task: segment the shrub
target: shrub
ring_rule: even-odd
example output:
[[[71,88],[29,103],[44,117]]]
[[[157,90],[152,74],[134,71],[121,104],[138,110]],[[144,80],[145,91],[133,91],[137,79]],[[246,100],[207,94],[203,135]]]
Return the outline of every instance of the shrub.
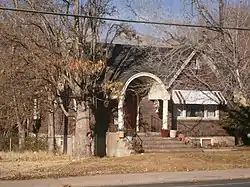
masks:
[[[242,131],[249,131],[250,129],[250,106],[245,107],[243,106],[238,106],[228,112],[228,114],[224,120],[223,119],[223,123],[224,127],[231,129]]]
[[[29,136],[25,138],[25,143],[24,150],[33,151],[47,151],[48,146],[47,139],[46,137],[40,137],[36,138],[36,137]]]
[[[231,134],[237,137],[236,138],[237,140],[237,138],[241,140],[246,144],[250,143],[249,142],[249,139],[247,138],[247,134],[250,133],[250,106],[236,106],[236,107],[230,110],[229,109],[228,115],[224,118],[222,122],[222,126]],[[237,143],[239,143],[238,141]]]
[[[24,146],[22,150],[19,150],[18,145],[19,141],[18,136],[6,136],[0,138],[0,151],[10,151],[10,142],[11,144],[11,151],[47,151],[47,147],[48,145],[47,141],[47,137],[38,137],[36,140],[36,137],[30,136],[25,137],[25,141]],[[11,143],[10,141],[11,139]]]
[[[11,151],[17,151],[18,149],[18,137],[14,136],[3,136],[1,137],[0,138],[0,151],[10,151],[10,143],[11,145]]]

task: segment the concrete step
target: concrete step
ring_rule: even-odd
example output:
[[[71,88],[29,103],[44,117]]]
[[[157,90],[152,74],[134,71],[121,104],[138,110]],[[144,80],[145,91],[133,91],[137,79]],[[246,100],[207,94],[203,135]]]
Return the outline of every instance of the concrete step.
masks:
[[[159,132],[146,132],[148,133],[143,132],[145,133],[141,132],[136,133],[140,136],[161,136],[161,133]]]
[[[193,148],[192,149],[191,145],[187,145],[185,144],[177,138],[163,137],[162,137],[159,135],[150,135],[148,136],[144,135],[140,135],[141,140],[143,141],[142,143],[145,153],[155,153],[174,152],[201,152],[202,150],[203,149]],[[132,147],[130,144],[129,148],[131,149]]]
[[[174,149],[145,149],[145,153],[161,153],[176,152],[202,152],[202,149],[186,148],[176,149],[176,148]]]
[[[180,145],[185,144],[183,142],[179,141],[175,141],[161,140],[145,140],[144,139],[143,144],[147,145],[145,144],[170,144],[173,145],[171,144]]]
[[[151,137],[140,137],[140,139],[145,140],[159,140],[174,141],[179,141],[178,138],[170,138],[168,137],[164,138],[166,137],[153,136]]]
[[[174,144],[170,145],[171,144],[149,144],[147,145],[143,144],[143,148],[146,149],[176,149],[174,148],[179,149],[185,148],[183,149],[187,148],[191,148],[192,147],[184,144],[176,144],[178,145]]]
[[[187,145],[185,144],[177,138],[162,137],[158,135],[153,135],[155,136],[140,136],[143,142],[143,147],[145,151],[145,153],[150,152],[148,153],[152,153],[171,152],[185,152],[202,151],[199,149],[195,149],[190,146],[192,145]]]

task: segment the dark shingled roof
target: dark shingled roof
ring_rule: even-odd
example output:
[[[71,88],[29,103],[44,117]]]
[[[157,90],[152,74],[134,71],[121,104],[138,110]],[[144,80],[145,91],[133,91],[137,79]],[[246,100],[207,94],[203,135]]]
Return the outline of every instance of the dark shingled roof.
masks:
[[[108,60],[108,66],[110,69],[108,76],[110,80],[117,80],[121,81],[125,83],[130,77],[137,73],[142,72],[147,72],[152,73],[161,78],[165,85],[167,85],[176,72],[187,58],[193,50],[190,46],[186,45],[182,45],[170,47],[143,46],[133,45],[116,44],[109,47],[110,55],[109,53],[110,58]]]

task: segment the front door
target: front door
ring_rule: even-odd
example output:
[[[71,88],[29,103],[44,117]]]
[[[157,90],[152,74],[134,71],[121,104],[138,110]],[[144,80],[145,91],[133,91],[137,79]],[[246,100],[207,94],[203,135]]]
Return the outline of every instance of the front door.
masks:
[[[136,95],[130,92],[127,92],[126,95],[125,99],[124,114],[124,126],[126,130],[126,132],[128,136],[132,136],[136,130],[136,126],[137,108],[137,99]]]
[[[140,103],[140,121],[139,119],[140,132],[160,132],[162,127],[162,101],[160,100],[155,100],[153,101],[148,99],[148,97],[143,97]],[[157,105],[159,106],[156,106]]]

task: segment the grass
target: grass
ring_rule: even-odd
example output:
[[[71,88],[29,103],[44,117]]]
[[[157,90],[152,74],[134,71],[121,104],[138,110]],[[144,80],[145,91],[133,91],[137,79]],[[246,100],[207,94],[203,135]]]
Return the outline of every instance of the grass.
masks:
[[[79,159],[77,160],[69,156],[55,156],[41,152],[37,153],[24,153],[20,154],[16,153],[0,153],[0,180],[10,180],[31,179],[38,178],[59,177],[82,176],[90,175],[109,174],[134,173],[141,172],[160,172],[183,171],[188,171],[221,170],[237,168],[250,168],[250,151],[234,151],[232,152],[225,152],[203,153],[198,152],[194,153],[173,153],[151,154],[137,155],[129,157],[117,158],[95,158]]]

